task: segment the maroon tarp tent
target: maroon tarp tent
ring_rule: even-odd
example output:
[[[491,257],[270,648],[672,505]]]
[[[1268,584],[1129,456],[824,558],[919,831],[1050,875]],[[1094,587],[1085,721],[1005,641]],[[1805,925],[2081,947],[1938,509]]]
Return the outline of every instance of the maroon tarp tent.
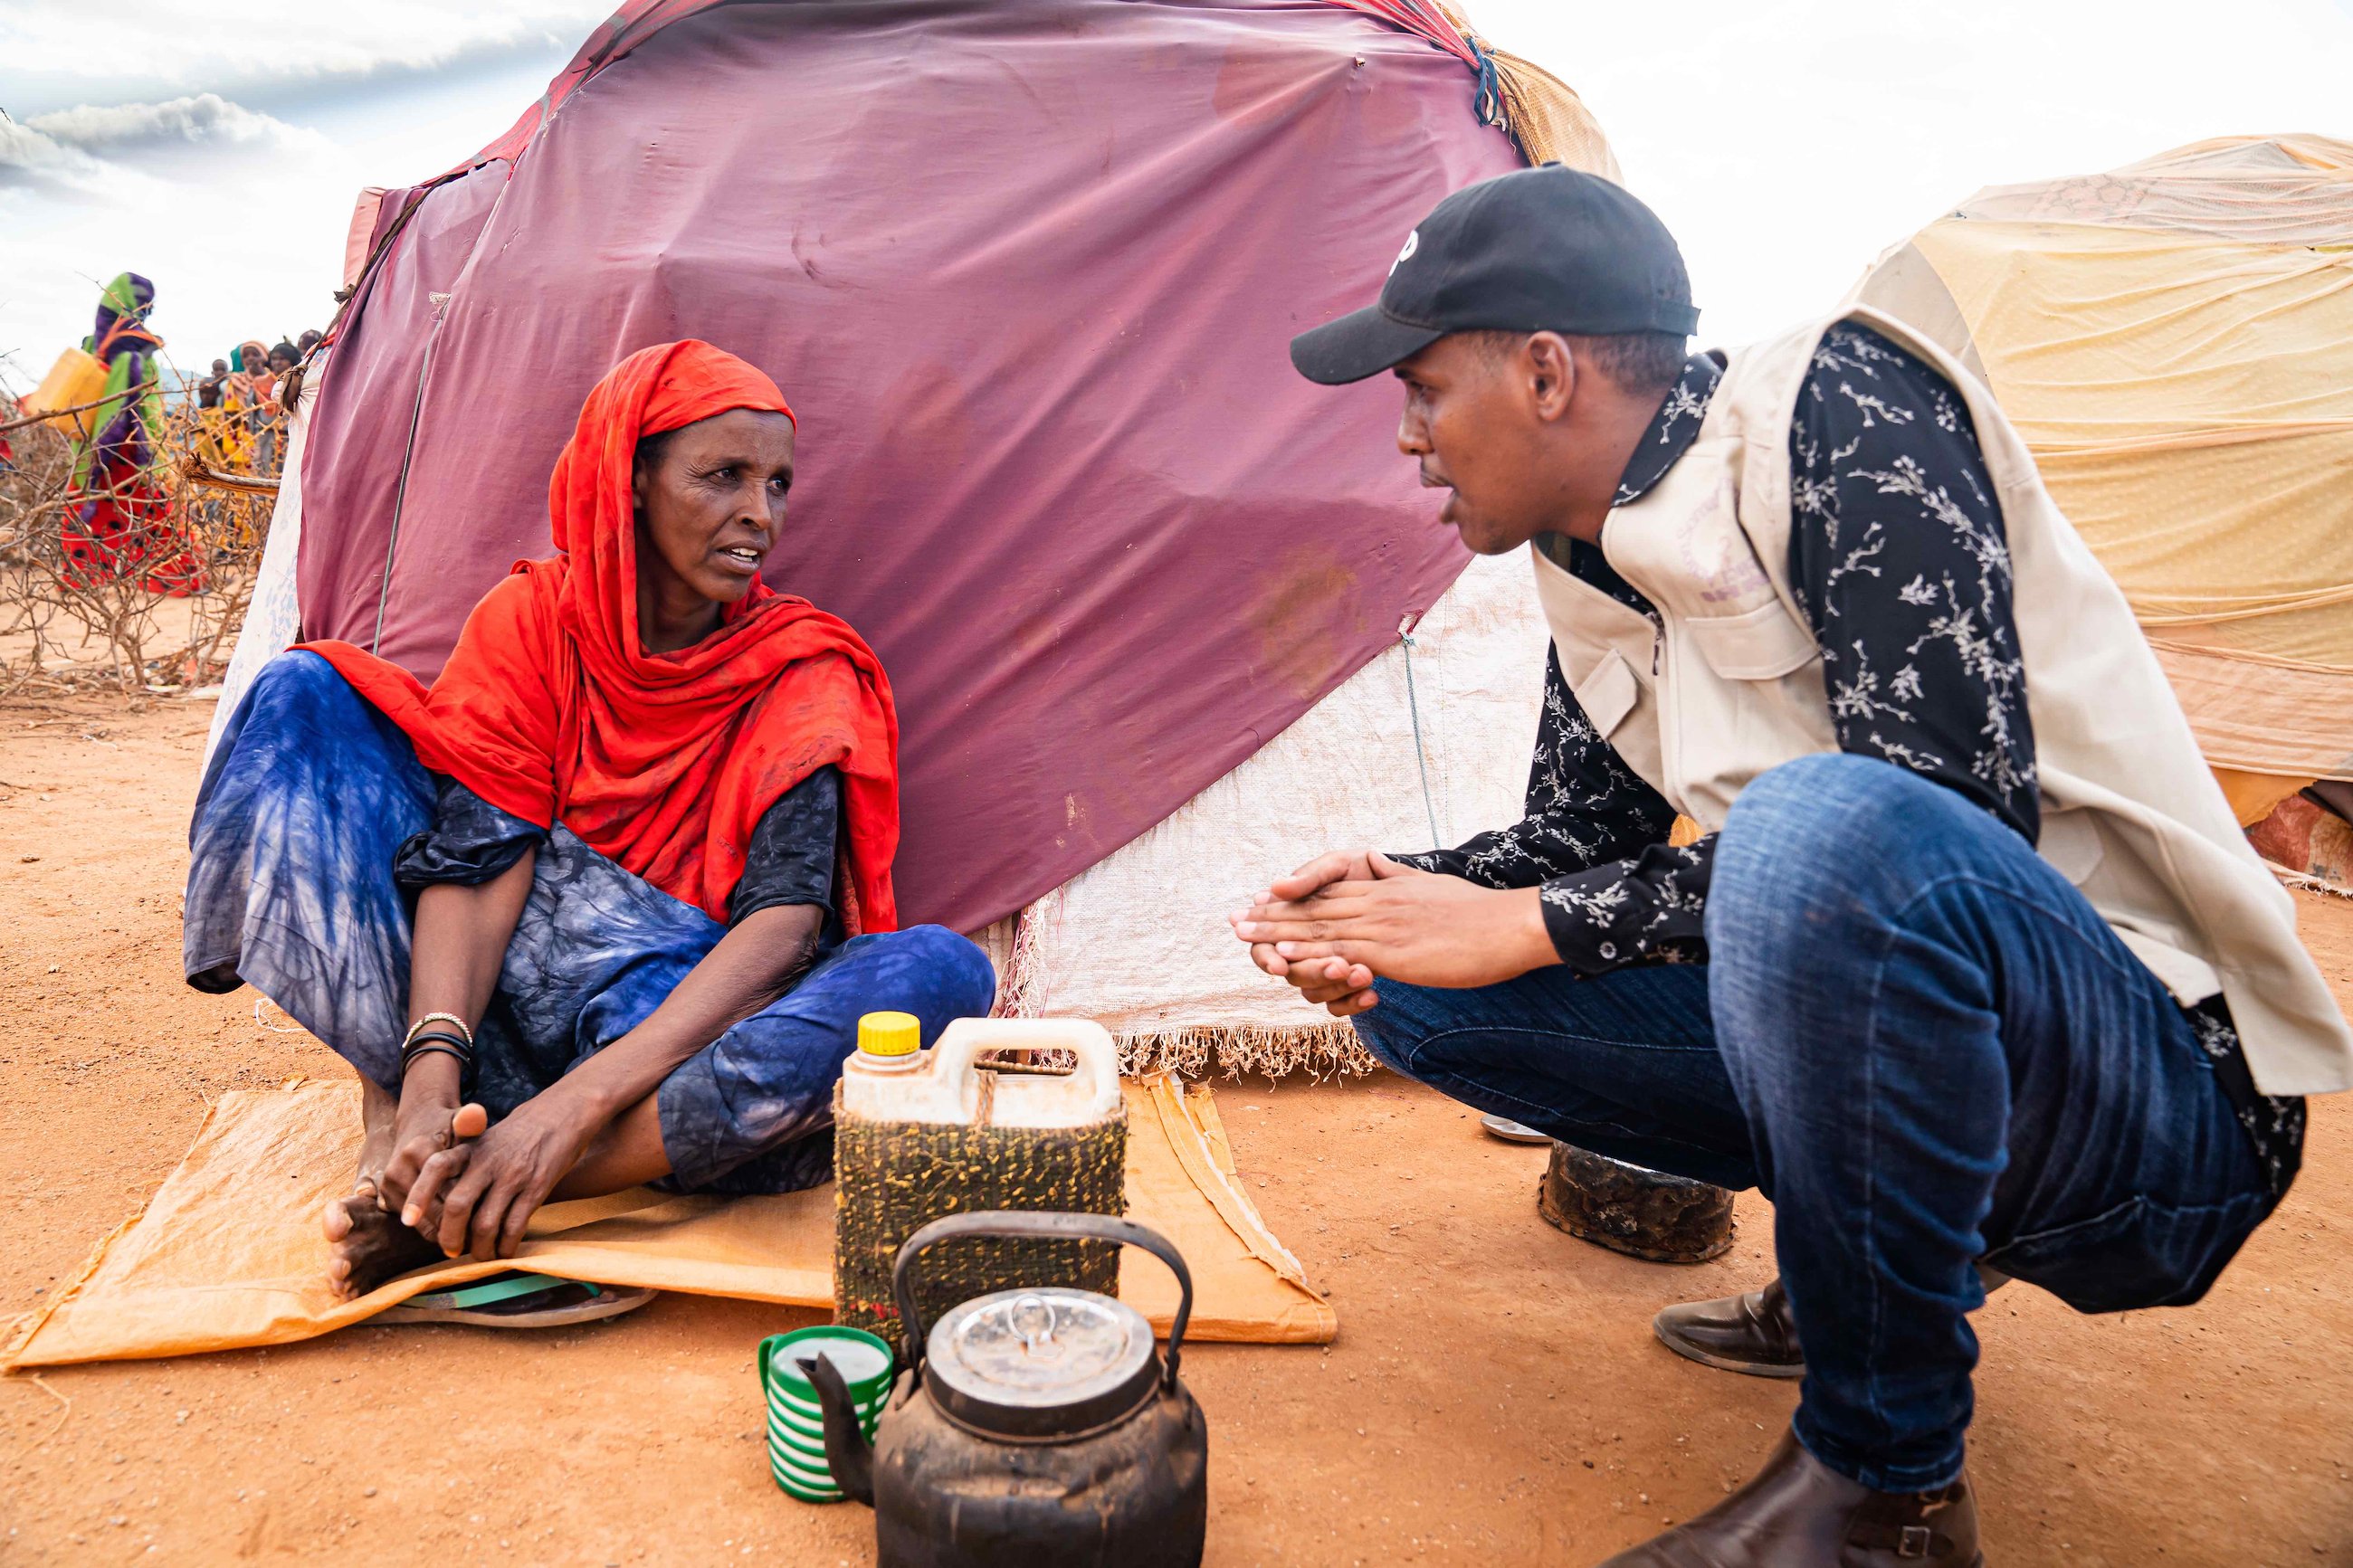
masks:
[[[1398,399],[1385,381],[1335,392],[1300,381],[1285,357],[1293,332],[1371,298],[1413,222],[1446,192],[1522,162],[1509,133],[1482,121],[1482,54],[1419,0],[819,0],[769,5],[638,1],[606,24],[512,132],[448,176],[383,197],[372,260],[321,364],[303,466],[299,586],[304,635],[370,645],[429,679],[475,600],[518,559],[548,552],[545,483],[586,392],[616,360],[649,342],[701,336],[756,362],[782,384],[802,418],[793,514],[767,575],[855,624],[891,668],[902,707],[906,824],[898,876],[903,916],[976,930],[1103,858],[1245,758],[1385,647],[1454,579],[1466,557],[1391,443]]]

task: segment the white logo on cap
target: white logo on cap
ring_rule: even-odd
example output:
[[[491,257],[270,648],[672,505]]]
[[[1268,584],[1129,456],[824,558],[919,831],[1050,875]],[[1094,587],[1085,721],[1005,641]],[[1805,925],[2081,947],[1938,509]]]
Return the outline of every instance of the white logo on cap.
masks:
[[[1392,275],[1397,268],[1417,253],[1419,245],[1419,232],[1418,228],[1411,232],[1389,270]]]

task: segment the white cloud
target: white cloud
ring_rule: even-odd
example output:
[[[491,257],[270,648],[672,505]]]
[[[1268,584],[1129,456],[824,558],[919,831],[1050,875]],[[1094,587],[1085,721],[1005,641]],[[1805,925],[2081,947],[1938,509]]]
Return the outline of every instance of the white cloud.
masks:
[[[1557,0],[1469,0],[1476,21],[1497,42],[1541,61],[1582,92],[1612,138],[1633,188],[1658,209],[1684,244],[1709,342],[1741,342],[1829,305],[1876,253],[1983,185],[2096,171],[2201,136],[2293,129],[2353,137],[2353,11],[2316,0],[2247,0],[2221,14],[2207,0],[2148,0],[2130,9],[2089,0],[1683,0],[1663,26],[1658,7],[1567,5]],[[0,350],[16,382],[88,331],[100,281],[129,268],[157,280],[156,322],[183,363],[202,365],[240,338],[324,324],[353,198],[363,184],[402,184],[442,171],[507,128],[617,0],[241,1],[228,12],[173,0],[0,0],[1,104],[30,124],[0,123]]]
[[[1736,344],[1828,308],[1878,253],[1985,185],[2101,171],[2203,137],[2296,131],[2353,138],[2353,10],[2316,0],[2250,0],[2221,9],[2204,0],[2145,0],[2132,7],[2074,0],[1686,0],[1669,13],[1643,6],[1563,5],[1558,0],[1470,0],[1473,22],[1497,44],[1536,59],[1577,89],[1609,134],[1630,184],[1678,234],[1693,274],[1704,342]]]
[[[228,10],[173,0],[109,0],[102,7],[47,1],[0,12],[0,58],[8,58],[12,78],[114,76],[205,86],[269,77],[305,79],[366,74],[386,68],[433,68],[486,48],[540,45],[569,52],[614,9],[615,0],[504,0],[493,6],[477,3],[329,4],[317,0],[244,0]]]
[[[227,11],[171,0],[0,0],[0,104],[16,121],[0,119],[0,380],[19,387],[42,374],[58,351],[88,331],[101,281],[127,268],[151,276],[159,289],[153,321],[176,363],[199,369],[242,338],[290,336],[331,316],[352,203],[361,187],[428,178],[483,145],[528,106],[618,0],[241,0]]]
[[[17,121],[0,121],[0,185],[45,187],[82,199],[108,199],[129,203],[154,197],[153,181],[199,166],[210,180],[239,159],[266,162],[283,171],[311,167],[333,156],[327,139],[209,93],[160,102],[76,107]]]
[[[70,105],[14,123],[0,119],[0,381],[19,389],[40,377],[59,350],[88,332],[101,282],[126,268],[152,277],[159,290],[152,321],[165,339],[167,361],[198,370],[246,337],[273,342],[329,321],[353,200],[364,184],[399,184],[436,174],[487,142],[537,96],[577,43],[573,40],[459,84],[415,80],[364,95],[339,91],[333,134],[261,112],[222,93],[203,92],[144,102],[104,102],[105,80],[80,82]]]
[[[42,182],[87,190],[101,184],[107,173],[105,163],[79,148],[64,143],[28,124],[0,120],[0,186]]]
[[[323,139],[208,92],[162,102],[79,106],[33,117],[19,128],[64,147],[103,157],[156,150],[176,143],[269,151],[307,150],[324,145]]]

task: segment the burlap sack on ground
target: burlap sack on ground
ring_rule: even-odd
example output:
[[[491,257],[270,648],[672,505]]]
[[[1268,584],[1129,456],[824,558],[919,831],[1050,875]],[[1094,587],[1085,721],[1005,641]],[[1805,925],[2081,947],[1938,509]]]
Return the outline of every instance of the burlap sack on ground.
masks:
[[[0,1369],[174,1355],[301,1341],[365,1319],[405,1298],[519,1267],[574,1279],[820,1308],[830,1306],[834,1190],[748,1198],[675,1197],[641,1189],[612,1197],[550,1205],[533,1218],[520,1257],[511,1263],[459,1261],[406,1276],[353,1302],[337,1302],[326,1289],[320,1209],[350,1186],[360,1129],[355,1082],[227,1093],[213,1107],[188,1153],[142,1211],[98,1247],[79,1278],[14,1336]],[[1241,1192],[1208,1086],[1184,1087],[1164,1078],[1125,1085],[1129,1121],[1126,1181],[1130,1217],[1167,1236],[1186,1257],[1197,1292],[1190,1338],[1250,1342],[1329,1342],[1337,1318]],[[1174,1283],[1162,1265],[1131,1249],[1123,1261],[1120,1292],[1165,1332],[1177,1302]]]

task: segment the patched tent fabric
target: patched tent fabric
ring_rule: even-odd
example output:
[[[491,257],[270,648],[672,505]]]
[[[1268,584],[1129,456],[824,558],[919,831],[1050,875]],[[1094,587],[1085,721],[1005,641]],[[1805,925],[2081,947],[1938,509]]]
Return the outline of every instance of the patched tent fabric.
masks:
[[[441,181],[375,198],[374,259],[333,337],[307,419],[297,578],[301,633],[353,639],[430,677],[471,605],[517,558],[544,553],[546,473],[587,387],[622,354],[688,334],[715,341],[775,374],[804,419],[793,517],[768,575],[857,625],[892,669],[904,727],[906,831],[898,876],[904,915],[973,929],[1008,914],[1115,852],[1282,732],[1440,600],[1467,558],[1391,446],[1394,394],[1379,384],[1335,393],[1298,380],[1284,357],[1293,332],[1369,298],[1409,227],[1443,193],[1520,163],[1497,60],[1431,6],[1254,0],[1032,0],[626,6],[506,138]],[[1546,110],[1555,135],[1608,154],[1574,98],[1522,70],[1512,91]]]
[[[1006,1011],[1094,1016],[1121,1036],[1130,1066],[1201,1066],[1213,1045],[1229,1066],[1365,1069],[1356,1038],[1245,963],[1220,914],[1313,843],[1449,843],[1516,814],[1540,695],[1545,632],[1525,571],[1465,562],[1393,447],[1394,393],[1306,388],[1283,357],[1293,330],[1370,297],[1409,226],[1442,190],[1519,162],[1555,159],[1618,178],[1602,131],[1566,84],[1480,37],[1459,11],[1414,0],[1332,0],[1327,4],[842,6],[722,7],[681,64],[649,46],[705,4],[625,6],[505,136],[436,182],[363,195],[352,231],[369,265],[292,419],[294,453],[220,718],[267,658],[305,632],[376,642],[427,675],[481,583],[545,544],[536,490],[575,395],[483,363],[477,342],[522,341],[515,363],[578,357],[564,300],[652,311],[698,331],[714,300],[744,320],[744,286],[792,305],[751,325],[833,375],[849,413],[817,409],[793,527],[813,530],[783,581],[876,632],[908,701],[910,659],[925,679],[909,717],[910,833],[902,902],[975,931],[1000,963]],[[745,286],[648,254],[631,164],[607,192],[533,165],[560,132],[686,180],[709,144],[731,157],[739,134],[666,110],[694,62],[723,47],[821,72],[881,54],[849,37],[861,22],[898,28],[891,113],[723,100],[768,130],[811,115],[817,173],[778,173],[747,157],[717,172],[751,233],[728,254]],[[902,406],[855,384],[865,346],[894,344],[906,311],[1003,373],[968,396],[915,373]],[[1082,79],[1060,119],[1098,128],[1089,153],[1037,149],[1053,178],[998,169],[1048,68],[1129,71],[1128,105]],[[941,214],[827,193],[861,165],[900,169],[942,142],[967,184]],[[1010,231],[983,264],[941,266],[922,289],[869,253],[963,233],[987,213]],[[1116,331],[1042,310],[1029,270],[1074,302],[1118,295]],[[1071,445],[1079,426],[1084,476],[1013,449]],[[715,215],[666,211],[652,230],[697,234]],[[533,181],[584,212],[532,216]],[[545,255],[554,233],[575,234],[576,254]],[[460,481],[471,472],[496,480],[479,502]],[[1151,638],[1118,624],[1140,605]],[[837,216],[813,230],[797,202]]]
[[[2030,445],[2051,492],[2125,592],[2173,683],[2205,752],[2248,822],[2312,779],[2353,779],[2353,142],[2287,135],[2206,141],[2102,174],[1983,190],[1883,258],[1859,287],[1859,298],[1920,326],[1979,370]]]
[[[1225,918],[1311,852],[1367,846],[1398,853],[1451,845],[1519,818],[1540,712],[1549,639],[1524,556],[1476,559],[1403,643],[1384,653],[1263,749],[1122,850],[1032,905],[997,943],[1003,1010],[1018,1016],[1085,1016],[1118,1037],[1124,1070],[1202,1072],[1215,1062],[1229,1072],[1367,1073],[1375,1063],[1350,1024],[1334,1019],[1248,963]]]

